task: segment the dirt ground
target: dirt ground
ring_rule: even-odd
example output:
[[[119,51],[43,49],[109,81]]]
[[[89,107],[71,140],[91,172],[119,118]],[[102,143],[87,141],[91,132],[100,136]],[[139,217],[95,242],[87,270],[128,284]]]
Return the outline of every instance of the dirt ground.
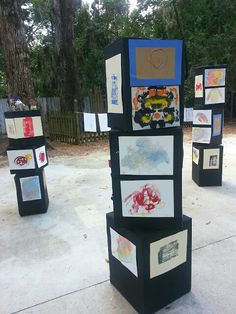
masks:
[[[100,140],[96,142],[85,143],[80,145],[75,145],[69,144],[53,141],[48,140],[48,152],[49,158],[64,156],[84,156],[88,155],[94,151],[100,150],[98,151],[109,152],[109,145],[108,140]],[[6,153],[6,149],[8,145],[8,140],[6,136],[0,136],[0,167],[7,165]],[[224,136],[229,136],[236,135],[236,121],[232,122],[226,122],[224,126]],[[190,143],[192,139],[191,127],[184,127],[184,142]]]

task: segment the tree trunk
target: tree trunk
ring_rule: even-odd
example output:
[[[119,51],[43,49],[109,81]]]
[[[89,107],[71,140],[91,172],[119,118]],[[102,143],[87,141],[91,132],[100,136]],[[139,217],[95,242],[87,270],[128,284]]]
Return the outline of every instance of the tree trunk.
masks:
[[[54,21],[56,40],[56,49],[58,57],[58,72],[60,95],[60,101],[62,110],[68,111],[72,111],[77,110],[82,111],[83,107],[82,109],[80,98],[80,91],[78,73],[78,63],[74,43],[74,13],[73,0],[53,0],[53,11]]]
[[[20,16],[21,10],[19,1],[15,0],[0,0],[0,41],[3,55],[6,77],[8,93],[8,96],[17,96],[27,105],[29,105],[29,100],[34,97],[32,77],[30,66],[29,57],[25,34],[24,26]]]

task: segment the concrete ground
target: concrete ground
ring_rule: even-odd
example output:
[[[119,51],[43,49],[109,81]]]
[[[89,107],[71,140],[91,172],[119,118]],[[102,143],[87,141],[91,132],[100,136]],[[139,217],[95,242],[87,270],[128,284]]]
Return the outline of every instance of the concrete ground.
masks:
[[[109,284],[109,269],[107,259],[107,248],[105,222],[105,213],[112,210],[110,170],[106,164],[109,157],[108,149],[101,148],[95,151],[91,150],[84,155],[69,155],[50,158],[50,165],[45,169],[50,200],[50,206],[47,214],[21,218],[18,214],[13,176],[10,175],[8,167],[4,160],[0,169],[0,313],[43,314],[129,314],[136,313],[123,297]],[[236,314],[235,290],[236,286],[236,182],[236,136],[224,135],[224,153],[223,187],[198,187],[191,179],[191,144],[189,138],[185,141],[185,153],[183,175],[183,212],[193,218],[193,235],[192,292],[186,295],[157,313],[162,314]]]

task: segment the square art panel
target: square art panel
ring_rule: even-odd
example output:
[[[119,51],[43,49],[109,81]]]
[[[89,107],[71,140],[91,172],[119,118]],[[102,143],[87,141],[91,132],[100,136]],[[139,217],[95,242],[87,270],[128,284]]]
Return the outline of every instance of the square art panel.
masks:
[[[139,86],[162,85],[181,85],[182,55],[182,41],[174,40],[138,40],[130,39],[129,42],[129,50],[130,72],[130,82],[131,86]]]
[[[209,88],[205,89],[205,103],[206,105],[211,104],[225,103],[225,87],[221,88],[215,87],[217,88]]]
[[[111,247],[111,252],[114,257],[118,260],[128,269],[138,278],[137,269],[136,247],[131,241],[122,236],[110,227]]]
[[[203,75],[199,75],[195,76],[195,98],[202,98],[203,96]]]
[[[141,217],[145,218],[158,217],[174,217],[174,191],[173,180],[139,180],[135,181],[120,181],[121,187],[122,209],[122,217]]]
[[[106,82],[107,94],[108,112],[111,113],[117,113],[122,114],[123,112],[122,91],[122,79],[121,58],[121,53],[110,58],[105,61],[106,71]]]
[[[199,149],[198,149],[194,147],[193,146],[192,153],[192,159],[195,164],[198,164],[199,162]]]
[[[192,140],[193,142],[209,144],[211,140],[211,128],[207,128],[193,127],[192,130]]]
[[[223,86],[225,86],[225,81],[226,69],[224,68],[220,68],[216,69],[217,68],[213,69],[205,69],[205,87]]]
[[[31,149],[27,150],[8,150],[7,152],[10,170],[21,170],[34,169],[35,167],[35,163],[33,150]]]
[[[217,136],[221,135],[222,129],[222,114],[214,114],[213,117],[213,131],[212,136],[215,137],[213,136]]]
[[[193,124],[200,125],[211,125],[212,121],[212,110],[193,110]]]
[[[30,176],[28,177],[24,177],[20,178],[20,182],[22,197],[23,202],[28,201],[30,201],[40,199],[42,198],[41,194],[41,190],[40,185],[39,176]]]
[[[133,130],[151,129],[168,127],[175,126],[180,126],[180,109],[179,90],[179,86],[169,86],[164,88],[152,87],[132,87],[132,122]]]
[[[188,231],[185,230],[170,236],[157,241],[150,244],[150,278],[153,278],[165,273],[186,262],[187,258],[187,235]]]
[[[220,153],[220,149],[204,149],[203,154],[203,169],[219,169],[219,163]]]
[[[119,152],[120,170],[120,174],[131,175],[173,175],[173,168],[174,150],[173,152],[174,144],[174,136],[119,136]]]

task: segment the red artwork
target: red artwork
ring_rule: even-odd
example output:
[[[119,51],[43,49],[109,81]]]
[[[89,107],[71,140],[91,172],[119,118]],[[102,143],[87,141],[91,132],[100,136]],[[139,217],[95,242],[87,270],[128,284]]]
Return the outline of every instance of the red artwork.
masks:
[[[34,133],[33,118],[31,117],[25,117],[23,120],[23,129],[24,137],[34,137]]]
[[[203,88],[201,83],[196,83],[196,91],[201,91],[202,89]]]
[[[132,214],[138,213],[141,209],[143,209],[147,211],[147,213],[149,213],[155,209],[156,205],[157,205],[161,202],[161,198],[159,190],[151,184],[147,184],[140,188],[140,191],[135,191],[133,192],[125,198],[124,203],[132,201],[131,202],[131,208],[130,210]]]
[[[28,162],[28,158],[27,160],[26,156],[17,156],[19,157],[15,158],[14,163],[18,166],[23,166],[27,164]]]
[[[39,160],[42,164],[45,160],[45,153],[43,151],[39,153]]]

